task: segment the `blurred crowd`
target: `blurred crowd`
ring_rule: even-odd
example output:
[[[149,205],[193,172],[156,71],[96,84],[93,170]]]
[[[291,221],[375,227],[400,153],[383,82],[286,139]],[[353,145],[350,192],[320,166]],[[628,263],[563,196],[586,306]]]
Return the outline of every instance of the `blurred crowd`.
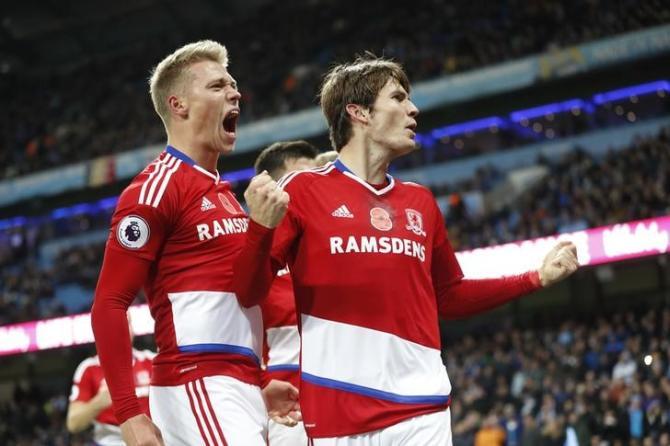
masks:
[[[420,7],[410,2],[391,8],[381,1],[357,2],[355,7],[343,7],[342,2],[334,0],[319,0],[302,4],[267,2],[255,13],[242,18],[221,14],[220,23],[200,26],[201,34],[225,42],[231,53],[231,73],[238,78],[243,96],[242,123],[314,105],[321,77],[331,62],[346,60],[366,49],[402,62],[414,82],[571,45],[601,37],[670,22],[670,7],[662,0],[630,0],[508,1],[462,0],[447,3],[436,0],[423,2]],[[151,106],[145,83],[151,66],[178,45],[167,29],[166,35],[153,41],[140,42],[133,51],[104,59],[93,58],[59,74],[4,74],[0,90],[10,101],[7,115],[0,125],[0,178],[10,178],[43,169],[164,141],[163,129]],[[305,26],[295,26],[294,17],[300,17]]]
[[[50,394],[30,379],[15,383],[11,398],[5,401],[0,401],[0,444],[8,446],[58,446],[90,444],[71,439],[65,428],[65,420],[67,411],[68,399],[65,393]]]
[[[613,314],[595,314],[585,320],[567,320],[555,326],[544,325],[532,328],[505,327],[489,334],[455,339],[445,345],[447,366],[453,387],[452,426],[455,446],[618,446],[670,446],[670,309],[666,307],[637,313],[631,311]]]
[[[456,251],[579,230],[594,227],[670,214],[670,128],[664,128],[656,137],[637,138],[629,148],[609,152],[603,159],[597,159],[582,150],[573,151],[558,161],[538,160],[548,171],[547,176],[499,211],[488,213],[472,213],[462,196],[468,192],[489,193],[506,180],[506,175],[494,166],[481,167],[470,179],[454,185],[437,185],[432,188],[435,195],[445,203],[445,217],[450,239]],[[57,261],[45,265],[39,263],[41,247],[53,240],[108,228],[112,208],[107,208],[102,212],[76,215],[58,219],[42,218],[40,222],[0,232],[0,325],[61,315],[68,312],[60,299],[54,299],[56,289],[64,285],[76,284],[92,296],[103,257],[104,241],[81,243],[59,248],[50,255]],[[91,304],[85,301],[81,306],[69,311],[87,311]],[[236,189],[239,197],[246,184],[242,183]]]
[[[497,326],[490,326],[488,333],[472,333],[446,339],[444,355],[453,387],[452,426],[454,446],[670,446],[670,308],[662,307],[642,312],[626,311],[610,314],[599,312],[588,316],[574,317],[536,326],[512,327],[506,321]],[[85,444],[86,434],[70,438],[65,431],[64,422],[67,405],[66,389],[48,391],[28,379],[16,383],[11,398],[0,402],[0,444],[9,446]]]
[[[573,151],[557,162],[541,158],[538,163],[547,167],[548,173],[546,177],[511,204],[492,214],[472,215],[458,196],[463,191],[448,187],[440,189],[438,193],[452,193],[446,220],[451,240],[457,249],[469,249],[600,226],[670,214],[670,128],[664,128],[657,137],[637,138],[630,147],[623,150],[609,152],[603,160],[597,160],[584,150]],[[500,181],[500,174],[495,168],[481,169],[477,176],[471,181],[485,190]]]

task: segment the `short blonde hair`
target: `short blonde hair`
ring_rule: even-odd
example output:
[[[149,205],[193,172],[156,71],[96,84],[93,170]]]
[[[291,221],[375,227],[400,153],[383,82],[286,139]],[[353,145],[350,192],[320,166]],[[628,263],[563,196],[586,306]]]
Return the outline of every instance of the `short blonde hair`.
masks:
[[[181,47],[166,57],[153,69],[149,81],[151,98],[155,109],[167,129],[170,115],[167,101],[168,97],[180,89],[187,78],[188,68],[195,63],[208,60],[220,63],[227,68],[228,64],[228,53],[226,47],[212,40],[201,40]]]

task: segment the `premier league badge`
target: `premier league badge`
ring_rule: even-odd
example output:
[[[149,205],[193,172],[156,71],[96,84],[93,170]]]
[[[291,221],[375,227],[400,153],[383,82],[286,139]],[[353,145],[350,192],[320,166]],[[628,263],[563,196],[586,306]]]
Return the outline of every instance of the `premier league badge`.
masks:
[[[407,223],[406,228],[414,233],[414,234],[426,237],[426,233],[423,228],[423,219],[421,213],[415,210],[411,209],[405,209],[407,219]]]
[[[371,223],[373,227],[381,231],[388,231],[392,229],[393,224],[391,218],[389,214],[385,209],[379,207],[375,207],[370,210]]]
[[[117,227],[117,241],[123,246],[129,249],[140,249],[145,245],[149,238],[150,231],[147,222],[141,217],[135,215],[131,215],[123,218]]]

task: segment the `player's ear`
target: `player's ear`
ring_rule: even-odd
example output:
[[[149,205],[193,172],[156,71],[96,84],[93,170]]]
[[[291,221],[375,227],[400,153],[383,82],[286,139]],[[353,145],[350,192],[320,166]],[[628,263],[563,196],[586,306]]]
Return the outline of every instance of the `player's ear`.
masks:
[[[168,107],[171,114],[178,116],[185,119],[188,115],[188,105],[186,99],[175,95],[172,95],[167,98]]]
[[[369,119],[369,111],[367,108],[357,104],[347,104],[345,108],[347,114],[352,122],[359,122],[363,124],[367,124]]]

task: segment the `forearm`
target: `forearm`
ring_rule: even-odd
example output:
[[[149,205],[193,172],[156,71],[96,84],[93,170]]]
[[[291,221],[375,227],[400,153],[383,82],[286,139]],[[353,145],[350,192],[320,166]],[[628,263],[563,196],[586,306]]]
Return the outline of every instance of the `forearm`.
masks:
[[[250,219],[245,246],[235,261],[234,268],[233,289],[241,305],[247,308],[259,304],[268,294],[277,269],[273,267],[271,253],[274,231],[258,224]]]
[[[541,288],[537,271],[532,271],[521,275],[490,279],[463,279],[452,284],[438,293],[438,309],[440,316],[448,320],[460,319],[472,316],[488,311]]]
[[[76,401],[71,402],[67,413],[66,424],[67,430],[71,433],[78,433],[88,428],[98,415],[104,408],[98,399],[94,398],[86,402]]]
[[[136,396],[132,368],[132,348],[127,317],[127,310],[148,274],[150,262],[112,251],[106,252],[95,295],[91,316],[92,326],[97,350],[112,400],[115,414],[119,424],[135,415],[141,414],[142,410]]]
[[[114,302],[110,299],[102,299],[96,292],[96,301],[92,309],[91,317],[96,347],[112,399],[115,415],[120,423],[131,417],[143,413],[135,393],[132,371],[132,348],[128,326],[126,313],[128,306],[123,306]]]

